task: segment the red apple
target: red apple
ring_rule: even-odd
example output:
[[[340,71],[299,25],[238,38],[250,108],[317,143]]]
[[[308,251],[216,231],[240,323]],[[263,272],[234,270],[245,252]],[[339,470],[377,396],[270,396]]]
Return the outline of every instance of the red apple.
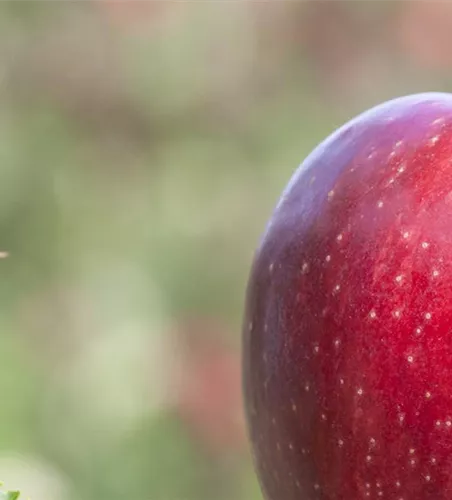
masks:
[[[247,418],[254,460],[266,500],[343,500],[374,499],[397,500],[452,500],[452,94],[430,93],[400,98],[378,106],[350,121],[318,146],[295,173],[272,216],[255,257],[248,288],[244,327],[243,375]]]

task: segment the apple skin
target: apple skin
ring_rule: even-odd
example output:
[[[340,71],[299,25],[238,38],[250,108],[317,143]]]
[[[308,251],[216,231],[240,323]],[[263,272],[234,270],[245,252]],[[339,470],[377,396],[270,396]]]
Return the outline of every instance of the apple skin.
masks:
[[[248,430],[257,474],[266,500],[349,500],[368,499],[403,500],[452,500],[452,94],[428,93],[398,98],[376,107],[350,121],[321,143],[299,167],[283,194],[271,218],[256,253],[248,285],[243,332],[243,386]]]

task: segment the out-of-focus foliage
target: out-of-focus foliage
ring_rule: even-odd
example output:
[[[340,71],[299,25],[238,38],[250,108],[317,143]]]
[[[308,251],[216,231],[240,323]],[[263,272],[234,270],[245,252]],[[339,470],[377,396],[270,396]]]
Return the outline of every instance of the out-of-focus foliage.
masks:
[[[19,492],[13,491],[15,492],[9,491],[11,492],[5,492],[7,493],[0,492],[0,499],[7,500],[16,500],[19,498],[20,494]]]
[[[261,499],[248,454],[241,404],[240,379],[240,324],[247,277],[255,246],[280,193],[295,168],[321,139],[357,112],[391,96],[426,90],[448,90],[450,19],[447,3],[399,2],[183,2],[94,0],[83,2],[0,2],[0,252],[0,292],[0,395],[0,474],[7,484],[27,492],[35,500],[254,500]]]
[[[17,500],[20,496],[20,492],[16,491],[12,491],[4,492],[0,491],[0,500]]]

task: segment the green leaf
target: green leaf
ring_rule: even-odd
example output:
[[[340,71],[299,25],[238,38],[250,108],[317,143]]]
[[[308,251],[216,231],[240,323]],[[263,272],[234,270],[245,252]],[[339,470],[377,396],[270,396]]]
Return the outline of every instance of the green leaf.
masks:
[[[11,491],[7,492],[0,492],[0,500],[15,500],[19,499],[20,495],[20,492],[18,491]],[[0,487],[4,485],[2,484],[4,483],[0,482]]]
[[[14,492],[7,492],[6,495],[6,500],[17,500],[19,498],[20,494],[20,492],[16,491],[12,491]]]

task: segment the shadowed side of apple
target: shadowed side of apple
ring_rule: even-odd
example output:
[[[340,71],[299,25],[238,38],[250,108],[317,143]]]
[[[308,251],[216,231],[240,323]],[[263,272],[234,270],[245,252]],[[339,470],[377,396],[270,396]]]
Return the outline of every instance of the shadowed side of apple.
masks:
[[[452,94],[428,93],[399,98],[379,106],[350,121],[318,146],[294,174],[271,218],[256,254],[248,286],[243,336],[243,382],[249,433],[256,468],[266,500],[351,500],[384,498],[388,500],[452,500]]]

